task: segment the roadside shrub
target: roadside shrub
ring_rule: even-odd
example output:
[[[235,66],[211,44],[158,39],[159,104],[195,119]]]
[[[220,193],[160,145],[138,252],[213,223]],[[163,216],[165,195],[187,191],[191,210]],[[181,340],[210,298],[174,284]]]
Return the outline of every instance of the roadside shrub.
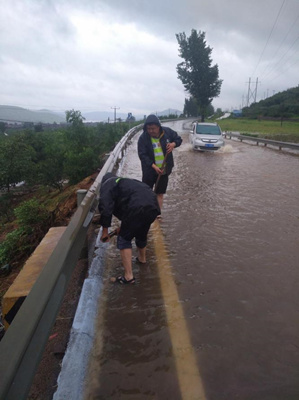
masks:
[[[14,211],[16,217],[16,221],[19,227],[12,232],[8,233],[5,239],[0,245],[0,264],[11,263],[25,254],[29,255],[36,246],[40,239],[40,236],[44,234],[44,231],[48,229],[48,225],[47,221],[49,217],[49,213],[47,212],[46,208],[40,205],[37,199],[32,199],[23,203],[18,207]]]
[[[25,202],[15,209],[14,212],[18,223],[20,227],[26,227],[24,228],[32,227],[32,225],[39,225],[43,223],[48,217],[48,213],[45,207],[39,204],[38,199],[32,199]]]
[[[5,239],[0,245],[0,265],[3,265],[10,262],[14,258],[16,253],[24,251],[26,247],[26,245],[24,245],[24,240],[27,235],[26,229],[22,227],[22,228],[17,229],[7,234]]]
[[[13,220],[13,206],[12,208],[13,195],[10,192],[6,193],[0,194],[0,216],[1,214],[0,221],[3,223]]]

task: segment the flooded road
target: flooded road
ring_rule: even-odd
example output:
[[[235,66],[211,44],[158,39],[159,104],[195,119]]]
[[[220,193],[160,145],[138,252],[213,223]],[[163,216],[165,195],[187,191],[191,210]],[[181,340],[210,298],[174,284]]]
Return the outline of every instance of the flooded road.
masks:
[[[188,133],[179,122],[168,124],[183,136],[183,144],[174,151],[175,168],[171,176],[162,212],[163,221],[153,223],[149,238],[147,266],[133,265],[138,285],[126,287],[111,284],[108,279],[122,271],[119,254],[114,243],[109,245],[104,294],[101,299],[97,341],[94,346],[86,392],[87,399],[128,399],[287,400],[299,399],[299,293],[298,289],[299,245],[299,156],[226,139],[226,147],[214,153],[201,153],[192,151],[189,142]],[[121,175],[141,179],[140,164],[137,154],[135,137],[121,170]]]

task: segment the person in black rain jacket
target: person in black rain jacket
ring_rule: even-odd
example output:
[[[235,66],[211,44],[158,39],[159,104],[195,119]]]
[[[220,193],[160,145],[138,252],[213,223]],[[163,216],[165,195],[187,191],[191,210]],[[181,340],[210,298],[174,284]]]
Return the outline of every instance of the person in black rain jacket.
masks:
[[[173,156],[172,152],[175,147],[179,147],[182,142],[182,138],[175,131],[168,127],[162,126],[156,115],[149,115],[144,123],[143,132],[140,136],[138,142],[138,154],[141,162],[142,172],[142,181],[152,188],[155,187],[160,208],[162,210],[163,196],[166,192],[168,182],[168,178],[172,171],[174,164]]]
[[[149,186],[137,180],[133,179],[118,177],[111,173],[107,173],[103,178],[101,184],[99,206],[100,218],[99,222],[103,228],[101,238],[102,241],[109,241],[108,229],[111,225],[112,215],[121,220],[121,224],[117,239],[117,246],[120,251],[124,270],[124,275],[117,278],[117,282],[122,283],[135,283],[135,278],[132,271],[132,239],[135,238],[138,254],[136,261],[142,264],[146,264],[146,255],[147,235],[151,224],[157,217],[160,213],[160,209],[156,195]]]

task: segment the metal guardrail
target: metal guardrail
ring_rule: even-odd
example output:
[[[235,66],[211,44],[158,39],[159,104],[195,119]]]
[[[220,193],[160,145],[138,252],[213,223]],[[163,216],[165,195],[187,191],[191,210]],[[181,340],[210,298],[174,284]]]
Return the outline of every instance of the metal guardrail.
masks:
[[[232,137],[236,138],[241,141],[243,141],[243,140],[256,142],[256,144],[263,143],[264,145],[265,146],[270,145],[278,147],[280,151],[283,148],[288,148],[292,149],[299,150],[299,144],[295,143],[286,142],[278,141],[267,139],[260,138],[251,136],[243,135],[240,134],[235,132],[223,132],[224,137],[228,137],[231,139]]]
[[[120,141],[110,155],[98,176],[74,214],[67,228],[26,299],[0,343],[0,400],[21,400],[26,398],[49,336],[62,302],[70,278],[85,242],[89,225],[95,213],[99,199],[99,191],[102,178],[107,172],[111,172],[122,156],[129,139],[135,135],[142,125],[138,125],[130,130]]]

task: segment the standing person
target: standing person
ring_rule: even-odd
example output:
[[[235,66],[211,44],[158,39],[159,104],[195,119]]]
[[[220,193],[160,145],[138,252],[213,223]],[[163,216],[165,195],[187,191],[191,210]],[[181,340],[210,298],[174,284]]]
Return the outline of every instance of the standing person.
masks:
[[[147,235],[151,224],[156,218],[160,214],[160,210],[156,195],[149,186],[135,179],[124,178],[118,177],[111,173],[107,173],[103,178],[101,184],[99,205],[100,219],[99,223],[103,226],[101,241],[109,242],[108,229],[111,225],[112,214],[120,220],[121,224],[117,239],[117,247],[120,251],[122,261],[124,269],[124,275],[117,277],[116,282],[123,284],[135,283],[135,278],[132,271],[132,239],[135,238],[137,249],[137,256],[136,261],[142,264],[146,264],[146,255]]]
[[[166,192],[168,184],[168,178],[171,173],[174,164],[172,152],[175,147],[179,147],[182,142],[182,138],[175,131],[168,127],[162,126],[156,115],[149,115],[146,120],[143,127],[143,132],[139,138],[138,143],[138,154],[141,161],[142,171],[142,181],[153,188],[156,183],[155,189],[160,207],[162,210],[163,200],[163,196]]]

